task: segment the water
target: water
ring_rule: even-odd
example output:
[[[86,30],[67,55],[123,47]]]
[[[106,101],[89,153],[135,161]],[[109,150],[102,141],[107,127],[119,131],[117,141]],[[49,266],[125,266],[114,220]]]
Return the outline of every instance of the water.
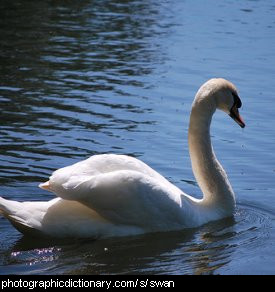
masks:
[[[273,1],[180,1],[176,0],[74,1],[10,1],[2,0],[0,4],[0,113],[0,194],[7,198],[22,201],[52,199],[53,195],[37,188],[38,183],[46,180],[53,170],[99,153],[123,153],[138,157],[153,167],[186,192],[196,197],[202,196],[192,173],[188,154],[187,133],[190,105],[199,86],[209,78],[219,76],[229,79],[239,88],[243,103],[242,114],[248,125],[243,131],[222,113],[216,113],[212,127],[212,139],[217,155],[227,171],[237,197],[237,208],[234,218],[212,223],[194,230],[94,241],[41,241],[21,236],[4,218],[0,218],[0,274],[166,274],[275,274],[275,181],[274,126],[275,22],[275,6]]]

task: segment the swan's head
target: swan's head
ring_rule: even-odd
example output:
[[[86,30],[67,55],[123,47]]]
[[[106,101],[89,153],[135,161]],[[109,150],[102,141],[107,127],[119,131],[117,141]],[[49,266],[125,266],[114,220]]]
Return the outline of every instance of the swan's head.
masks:
[[[214,111],[216,108],[221,110],[228,114],[231,118],[243,128],[245,127],[244,121],[239,113],[239,109],[242,105],[241,99],[238,94],[237,88],[230,82],[224,79],[220,78],[211,79],[204,84],[203,84],[198,93],[197,99],[203,101],[207,101],[207,105],[208,103]]]

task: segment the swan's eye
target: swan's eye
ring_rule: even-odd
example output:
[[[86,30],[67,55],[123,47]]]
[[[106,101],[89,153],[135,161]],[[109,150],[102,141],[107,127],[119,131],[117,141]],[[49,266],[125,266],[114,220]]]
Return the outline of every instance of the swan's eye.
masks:
[[[235,107],[240,108],[242,105],[242,103],[238,95],[234,92],[232,92],[232,93],[234,100],[234,105],[232,106],[237,106]]]

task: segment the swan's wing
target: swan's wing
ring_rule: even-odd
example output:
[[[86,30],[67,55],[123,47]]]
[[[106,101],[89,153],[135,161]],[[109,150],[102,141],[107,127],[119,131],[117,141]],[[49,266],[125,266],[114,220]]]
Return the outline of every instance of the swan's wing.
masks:
[[[182,227],[183,221],[180,196],[181,191],[171,184],[157,179],[140,172],[131,170],[119,170],[90,176],[85,175],[79,176],[71,176],[67,181],[62,184],[55,185],[55,181],[50,181],[50,188],[56,192],[56,194],[66,200],[72,200],[80,202],[94,210],[103,217],[113,223],[117,224],[132,225],[140,227],[148,231],[157,230],[166,230],[175,229],[177,224]]]
[[[41,185],[41,187],[54,192],[60,197],[66,200],[71,200],[81,202],[111,222],[117,224],[133,225],[155,230],[172,228],[171,224],[176,224],[181,218],[180,196],[181,192],[178,188],[170,183],[163,177],[143,162],[132,157],[122,155],[107,154],[93,156],[88,159],[58,170],[53,173],[48,182]]]

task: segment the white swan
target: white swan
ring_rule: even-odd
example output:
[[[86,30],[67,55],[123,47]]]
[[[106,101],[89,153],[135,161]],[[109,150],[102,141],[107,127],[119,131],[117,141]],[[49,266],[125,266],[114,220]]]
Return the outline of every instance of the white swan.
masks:
[[[0,211],[19,231],[33,235],[41,235],[57,237],[105,237],[131,235],[149,232],[165,231],[196,227],[211,221],[233,215],[235,204],[235,196],[224,170],[216,158],[210,140],[210,123],[215,110],[219,109],[230,115],[241,127],[246,127],[237,109],[241,107],[241,102],[236,89],[232,83],[223,79],[212,79],[201,86],[195,97],[191,112],[188,138],[193,172],[203,193],[203,199],[196,199],[184,193],[147,165],[139,160],[128,156],[109,154],[92,156],[88,159],[55,171],[47,182],[39,185],[42,188],[53,192],[59,197],[47,202],[19,202],[6,200],[0,197]]]

